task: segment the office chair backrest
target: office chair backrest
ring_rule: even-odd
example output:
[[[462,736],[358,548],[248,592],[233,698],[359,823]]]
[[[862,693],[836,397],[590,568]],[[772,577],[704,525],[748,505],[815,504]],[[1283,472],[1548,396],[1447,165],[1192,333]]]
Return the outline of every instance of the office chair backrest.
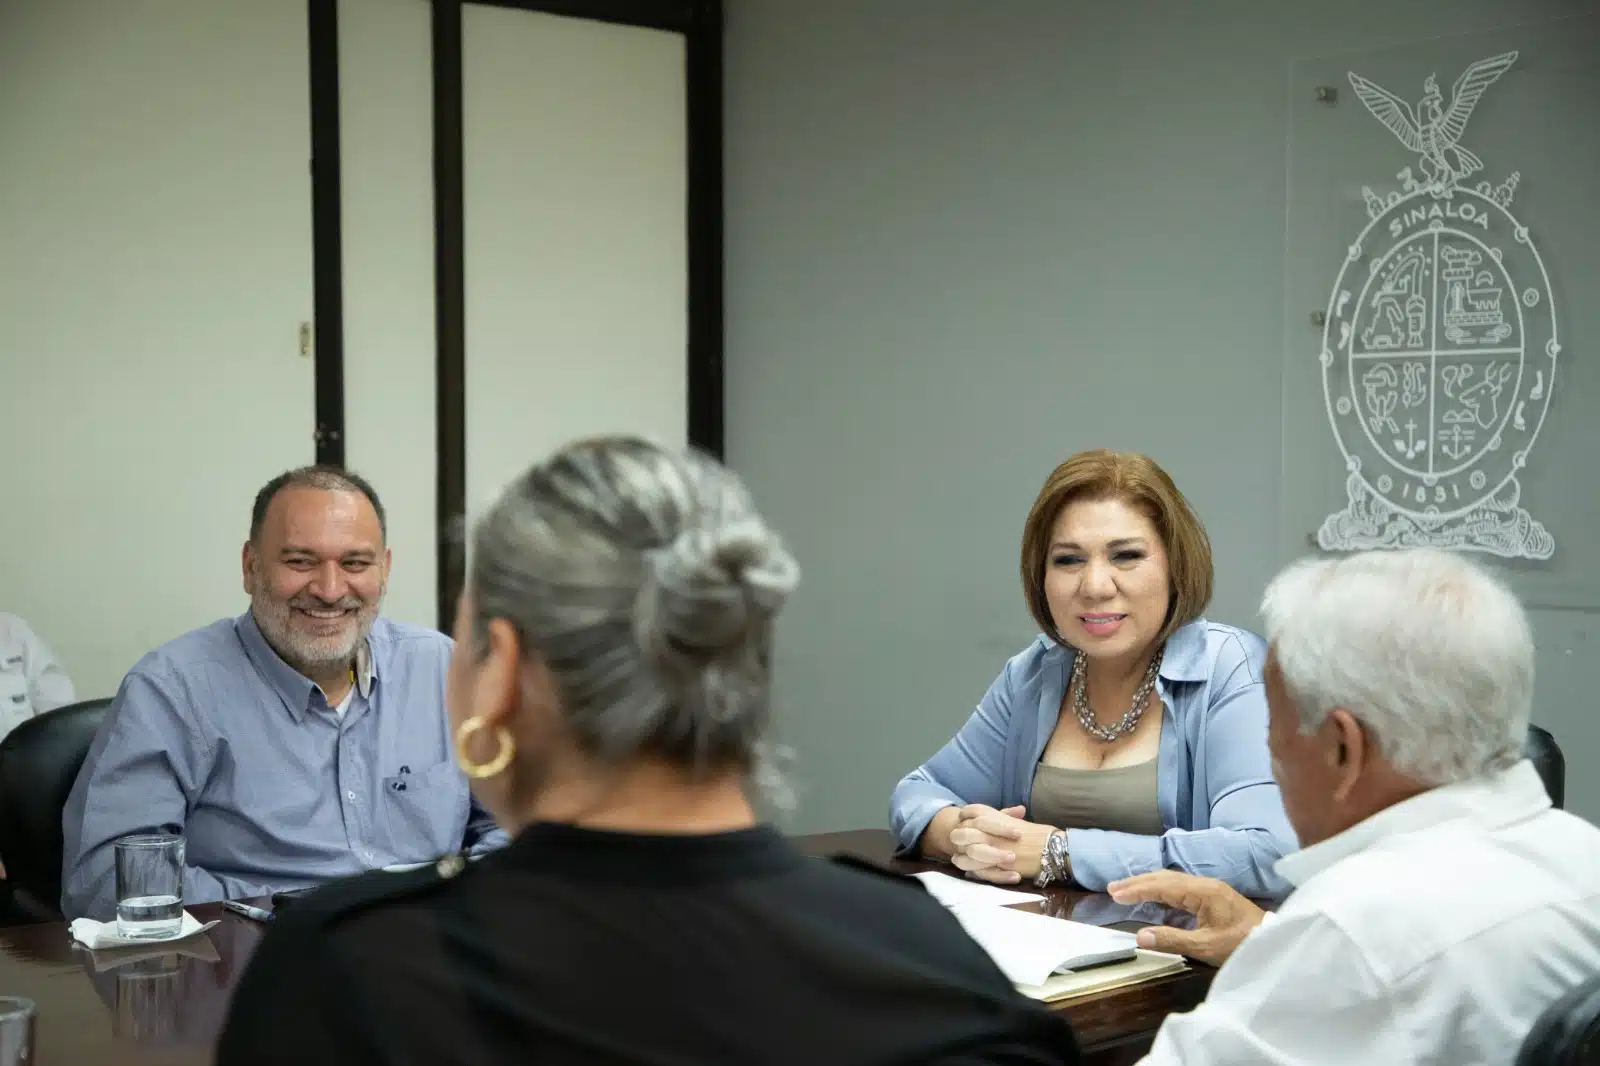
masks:
[[[59,915],[63,853],[62,811],[111,700],[95,699],[59,708],[25,721],[0,740],[0,857],[19,904],[42,919]]]
[[[1569,991],[1544,1011],[1526,1037],[1515,1061],[1515,1066],[1600,1066],[1600,977],[1594,977]]]
[[[1563,753],[1551,733],[1541,727],[1530,725],[1523,754],[1532,762],[1544,784],[1554,806],[1560,810],[1564,805],[1565,762]]]

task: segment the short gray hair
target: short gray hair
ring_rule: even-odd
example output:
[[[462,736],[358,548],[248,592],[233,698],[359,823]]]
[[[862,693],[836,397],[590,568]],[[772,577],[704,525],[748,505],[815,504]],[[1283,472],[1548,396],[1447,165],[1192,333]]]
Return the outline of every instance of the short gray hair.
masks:
[[[504,618],[549,669],[561,695],[564,720],[588,755],[613,764],[641,754],[660,757],[698,772],[736,765],[757,770],[759,744],[769,719],[770,651],[774,618],[798,580],[798,566],[777,535],[764,524],[741,481],[717,461],[698,452],[667,449],[636,438],[603,438],[571,444],[514,481],[476,527],[470,579],[476,639],[482,648],[490,619]]]
[[[1381,753],[1399,770],[1433,786],[1462,781],[1509,767],[1521,758],[1531,711],[1535,651],[1529,622],[1517,598],[1498,580],[1460,554],[1428,548],[1305,560],[1288,567],[1268,586],[1261,608],[1267,638],[1288,693],[1297,704],[1304,732],[1316,730],[1333,708],[1347,708],[1375,735]]]

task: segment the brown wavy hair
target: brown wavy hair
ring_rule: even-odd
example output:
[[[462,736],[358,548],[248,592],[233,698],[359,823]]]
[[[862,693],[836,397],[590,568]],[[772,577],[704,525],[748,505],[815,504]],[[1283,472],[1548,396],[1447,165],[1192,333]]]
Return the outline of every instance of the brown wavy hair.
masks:
[[[1026,602],[1036,625],[1058,644],[1065,644],[1050,613],[1044,587],[1046,556],[1054,524],[1067,504],[1084,501],[1119,500],[1140,511],[1153,523],[1161,539],[1168,559],[1170,581],[1168,614],[1158,640],[1164,642],[1176,629],[1200,617],[1212,596],[1213,564],[1211,547],[1203,524],[1168,474],[1153,460],[1142,454],[1099,449],[1078,453],[1059,465],[1046,479],[1028,515],[1022,537],[1020,570]]]

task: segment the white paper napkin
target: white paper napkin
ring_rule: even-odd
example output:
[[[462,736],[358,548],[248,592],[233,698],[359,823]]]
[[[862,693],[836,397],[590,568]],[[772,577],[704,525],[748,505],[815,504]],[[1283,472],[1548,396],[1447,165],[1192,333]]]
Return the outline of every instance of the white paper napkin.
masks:
[[[184,959],[193,959],[207,963],[219,963],[222,957],[208,936],[196,936],[178,943],[149,942],[147,947],[115,948],[86,952],[95,972],[102,973],[156,959],[170,959],[175,968]],[[75,945],[75,950],[82,950],[80,945]]]
[[[215,920],[202,924],[185,909],[179,930],[171,936],[160,938],[127,938],[119,935],[117,921],[100,922],[85,918],[74,919],[70,924],[70,931],[73,939],[92,950],[100,950],[116,948],[145,947],[155,944],[167,944],[183,940],[204,932],[219,923]]]

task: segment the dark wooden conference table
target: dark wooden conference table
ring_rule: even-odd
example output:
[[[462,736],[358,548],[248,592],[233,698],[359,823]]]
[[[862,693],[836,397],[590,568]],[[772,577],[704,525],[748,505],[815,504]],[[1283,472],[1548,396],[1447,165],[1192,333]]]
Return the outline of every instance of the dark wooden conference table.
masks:
[[[212,1046],[224,1020],[231,990],[263,934],[264,925],[224,912],[217,903],[188,908],[202,922],[220,919],[220,925],[171,951],[125,962],[126,955],[100,958],[73,947],[65,922],[0,928],[0,995],[24,995],[38,1004],[36,1066],[205,1066],[212,1062]],[[1072,1024],[1095,1066],[1122,1066],[1135,1061],[1147,1048],[1156,1028],[1168,1013],[1189,1009],[1203,998],[1214,970],[1193,963],[1190,971],[1138,986],[1080,998],[1057,1008]],[[801,849],[813,855],[849,854],[910,870],[933,868],[922,864],[891,863],[892,841],[886,830],[864,830],[793,838]],[[1051,889],[1046,901],[1028,907],[1058,916],[1135,928],[1137,923],[1113,923],[1119,912],[1105,895]]]

